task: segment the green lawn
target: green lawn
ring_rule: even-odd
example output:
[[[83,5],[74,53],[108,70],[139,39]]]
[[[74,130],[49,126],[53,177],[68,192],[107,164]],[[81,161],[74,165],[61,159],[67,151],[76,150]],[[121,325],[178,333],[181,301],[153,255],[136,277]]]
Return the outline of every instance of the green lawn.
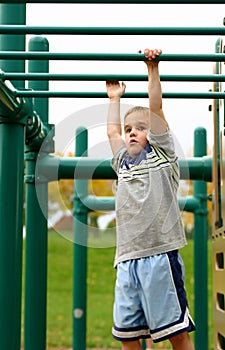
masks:
[[[73,248],[72,243],[61,236],[51,231],[49,234],[48,276],[48,297],[47,338],[48,348],[57,347],[60,349],[72,346],[72,282]],[[113,267],[113,262],[115,249],[111,243],[111,248],[88,248],[88,275],[87,279],[88,291],[87,330],[87,347],[108,348],[120,348],[119,344],[111,336],[113,299],[115,276],[115,271]],[[186,268],[186,287],[188,295],[191,313],[193,314],[193,304],[194,300],[193,289],[194,280],[193,273],[193,241],[189,241],[188,246],[181,250]],[[209,275],[209,332],[210,344],[209,349],[213,350],[212,339],[212,327],[211,276],[211,272]],[[169,349],[170,347],[168,341],[154,346],[154,348]],[[211,255],[211,246],[209,241],[209,258]],[[211,264],[209,261],[209,271],[211,271]],[[98,237],[94,240],[102,239]]]

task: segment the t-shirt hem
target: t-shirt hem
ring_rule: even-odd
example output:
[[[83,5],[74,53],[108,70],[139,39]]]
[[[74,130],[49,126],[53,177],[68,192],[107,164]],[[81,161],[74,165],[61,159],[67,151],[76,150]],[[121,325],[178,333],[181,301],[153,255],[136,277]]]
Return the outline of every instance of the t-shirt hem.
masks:
[[[179,243],[176,243],[176,245],[172,244],[167,244],[162,246],[149,248],[143,251],[138,251],[130,252],[126,254],[124,254],[114,261],[114,267],[115,267],[120,263],[125,261],[138,259],[156,255],[166,253],[170,251],[180,249],[187,245],[187,243],[186,239],[182,239]]]

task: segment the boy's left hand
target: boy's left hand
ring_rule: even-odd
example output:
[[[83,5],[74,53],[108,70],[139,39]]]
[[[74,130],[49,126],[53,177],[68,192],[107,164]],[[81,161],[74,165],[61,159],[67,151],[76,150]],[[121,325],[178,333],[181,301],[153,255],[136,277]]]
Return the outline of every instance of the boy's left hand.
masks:
[[[160,63],[158,61],[154,61],[154,59],[161,55],[162,51],[161,49],[150,49],[146,48],[144,51],[144,54],[147,60],[144,62],[148,65],[149,63],[154,64],[154,63],[156,64]],[[141,53],[142,51],[140,50],[137,52]]]

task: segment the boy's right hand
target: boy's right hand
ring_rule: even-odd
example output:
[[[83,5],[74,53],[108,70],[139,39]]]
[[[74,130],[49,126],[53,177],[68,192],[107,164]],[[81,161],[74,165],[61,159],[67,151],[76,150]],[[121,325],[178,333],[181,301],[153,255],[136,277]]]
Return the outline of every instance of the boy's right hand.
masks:
[[[121,84],[117,81],[106,81],[106,86],[107,92],[109,99],[113,101],[114,100],[118,101],[124,94],[125,92],[126,86],[123,81]]]

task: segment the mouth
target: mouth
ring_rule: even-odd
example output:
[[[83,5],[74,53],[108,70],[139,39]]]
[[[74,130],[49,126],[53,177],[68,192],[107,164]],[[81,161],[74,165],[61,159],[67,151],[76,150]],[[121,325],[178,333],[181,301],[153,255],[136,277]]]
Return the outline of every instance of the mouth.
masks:
[[[136,144],[137,142],[137,140],[133,139],[131,139],[129,143],[132,144]]]

